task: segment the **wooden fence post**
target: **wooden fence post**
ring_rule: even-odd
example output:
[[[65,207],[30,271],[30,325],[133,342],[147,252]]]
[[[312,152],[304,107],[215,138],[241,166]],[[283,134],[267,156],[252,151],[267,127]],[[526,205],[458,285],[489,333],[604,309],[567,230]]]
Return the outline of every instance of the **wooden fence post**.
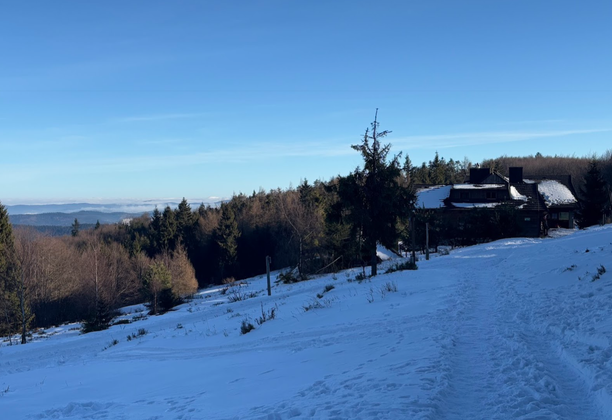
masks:
[[[267,286],[268,296],[271,296],[271,289],[270,270],[271,256],[266,256],[266,262],[267,282]]]
[[[426,222],[426,260],[429,260],[429,222]]]

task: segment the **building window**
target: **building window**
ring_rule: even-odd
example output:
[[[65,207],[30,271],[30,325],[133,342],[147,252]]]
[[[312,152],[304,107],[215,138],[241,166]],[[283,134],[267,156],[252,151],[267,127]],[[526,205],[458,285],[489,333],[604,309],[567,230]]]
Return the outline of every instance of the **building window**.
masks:
[[[497,195],[495,191],[486,191],[486,198],[489,199],[496,199],[497,197]]]
[[[531,218],[530,217],[526,217],[525,216],[524,221],[528,221],[527,222],[531,220]]]
[[[558,213],[553,213],[552,212],[551,217],[553,220],[557,220],[559,217]]]
[[[559,215],[559,220],[569,220],[569,212],[560,212]]]

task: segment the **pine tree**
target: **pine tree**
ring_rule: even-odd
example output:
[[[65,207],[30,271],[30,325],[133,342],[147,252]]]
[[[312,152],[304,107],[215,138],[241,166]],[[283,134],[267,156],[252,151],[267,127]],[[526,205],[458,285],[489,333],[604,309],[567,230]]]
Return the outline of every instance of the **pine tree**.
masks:
[[[377,262],[376,247],[378,242],[391,247],[398,237],[398,220],[406,217],[412,206],[414,194],[408,189],[400,186],[401,174],[401,169],[399,161],[401,153],[388,160],[391,144],[381,145],[379,140],[390,134],[388,130],[380,131],[376,111],[375,119],[371,126],[371,130],[367,128],[361,144],[352,146],[353,149],[360,152],[364,161],[363,169],[357,168],[349,179],[349,183],[354,183],[357,188],[348,188],[355,196],[351,198],[345,194],[343,198],[348,200],[361,226],[363,241],[363,254],[369,261],[372,276],[377,275]]]
[[[78,236],[80,229],[80,224],[77,219],[76,217],[72,225],[70,226],[72,227],[71,231],[71,235],[74,237]]]
[[[149,226],[149,241],[150,243],[149,256],[152,257],[161,253],[163,249],[161,243],[162,217],[161,213],[157,207],[156,207],[153,212]]]
[[[175,214],[169,206],[167,206],[164,211],[162,215],[162,219],[160,233],[160,243],[163,251],[172,251],[175,249],[177,240],[177,225],[176,218]]]
[[[434,184],[446,184],[446,178],[445,174],[446,168],[446,163],[444,158],[440,158],[437,151],[435,154],[434,160],[429,162],[429,167],[428,165],[429,173],[429,177],[430,181]]]
[[[171,285],[172,281],[171,274],[167,267],[161,261],[157,261],[148,267],[143,278],[143,290],[145,294],[150,300],[150,311],[153,315],[158,313],[160,304],[160,297],[164,291],[171,291]]]
[[[19,325],[18,321],[19,307],[18,290],[19,282],[18,263],[16,258],[13,232],[11,226],[6,208],[0,202],[0,335],[11,335],[18,331]]]
[[[580,190],[582,197],[581,208],[578,215],[578,223],[580,228],[584,228],[601,223],[605,216],[610,215],[610,192],[609,187],[606,181],[603,177],[597,161],[593,159],[589,165],[589,169],[585,177],[585,184]]]
[[[221,218],[215,236],[217,244],[220,250],[220,261],[222,277],[226,277],[232,273],[236,267],[238,250],[237,243],[240,233],[233,208],[230,202],[221,205]]]
[[[185,198],[183,198],[176,211],[176,216],[177,232],[179,240],[189,249],[193,240],[194,226],[197,220],[196,215],[193,213],[189,204]]]

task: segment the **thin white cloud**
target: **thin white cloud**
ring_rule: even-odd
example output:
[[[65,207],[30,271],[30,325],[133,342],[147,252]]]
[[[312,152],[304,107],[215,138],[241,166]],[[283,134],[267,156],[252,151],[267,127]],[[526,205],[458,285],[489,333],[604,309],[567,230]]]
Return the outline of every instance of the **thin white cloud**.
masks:
[[[139,116],[134,116],[119,118],[112,121],[117,122],[143,122],[160,121],[182,119],[189,119],[202,117],[208,115],[204,113],[170,113],[168,114],[145,115]]]
[[[554,124],[563,123],[567,121],[560,119],[544,119],[542,120],[530,120],[516,121],[502,122],[497,124],[500,125],[521,125],[542,124]]]
[[[185,141],[187,140],[177,138],[173,138],[172,139],[168,139],[146,140],[142,140],[135,142],[142,145],[175,145],[183,143],[187,142]]]
[[[553,137],[562,137],[574,135],[599,133],[612,131],[612,129],[582,129],[578,130],[563,130],[541,131],[509,131],[487,132],[464,133],[436,135],[410,136],[397,139],[392,142],[395,147],[418,149],[448,148],[468,146],[514,142]]]
[[[71,175],[119,173],[134,173],[186,167],[200,165],[237,165],[257,162],[265,165],[282,159],[299,158],[330,158],[346,156],[358,156],[349,146],[359,142],[357,137],[354,142],[343,139],[331,139],[327,141],[311,142],[290,142],[286,143],[270,142],[251,144],[239,144],[229,147],[200,152],[167,154],[147,154],[129,155],[73,161],[69,166],[59,162],[49,162],[33,165],[7,165],[0,169],[0,174],[29,176],[36,175]],[[612,129],[578,129],[580,130],[478,132],[389,138],[394,150],[437,149],[524,141],[537,139],[610,132]]]
[[[203,152],[168,154],[151,154],[129,155],[101,158],[76,160],[67,165],[62,162],[49,161],[37,164],[10,164],[0,168],[0,177],[5,172],[14,178],[18,176],[34,176],[67,175],[82,176],[86,174],[134,173],[208,164],[220,165],[229,165],[244,164],[255,162],[269,162],[281,159],[310,157],[327,158],[351,155],[356,155],[355,151],[350,148],[350,144],[343,141],[330,141],[328,142],[313,142],[307,143],[297,142],[288,144],[278,143],[259,143],[255,145],[237,145],[231,148],[219,149]]]

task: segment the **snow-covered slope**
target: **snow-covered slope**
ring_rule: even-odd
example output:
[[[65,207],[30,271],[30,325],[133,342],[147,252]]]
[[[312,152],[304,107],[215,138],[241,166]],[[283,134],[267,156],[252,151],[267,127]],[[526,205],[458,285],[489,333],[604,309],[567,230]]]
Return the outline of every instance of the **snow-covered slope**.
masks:
[[[265,295],[265,278],[254,279],[234,292],[239,296],[259,295],[232,303],[217,290],[204,291],[199,298],[168,314],[117,326],[103,332],[81,335],[67,327],[52,336],[23,346],[0,346],[0,410],[2,419],[487,419],[612,419],[612,229],[606,226],[550,239],[511,239],[453,251],[448,255],[419,263],[419,270],[381,275],[370,281],[352,281],[358,271],[336,274],[293,285],[275,285],[272,297]],[[257,326],[262,309],[267,313],[275,307],[277,317]],[[241,321],[247,318],[257,327],[246,335],[240,335]]]

